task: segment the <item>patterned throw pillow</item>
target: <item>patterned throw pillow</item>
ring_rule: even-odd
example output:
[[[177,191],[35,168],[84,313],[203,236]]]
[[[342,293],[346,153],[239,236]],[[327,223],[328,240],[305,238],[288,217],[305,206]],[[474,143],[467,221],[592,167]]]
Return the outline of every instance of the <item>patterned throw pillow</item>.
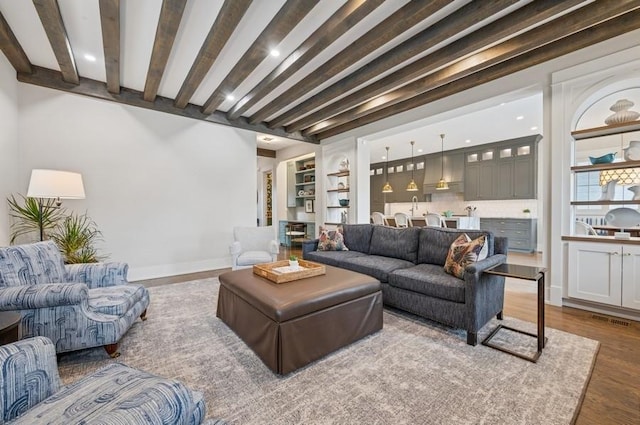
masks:
[[[462,234],[454,241],[450,247],[444,267],[444,271],[460,279],[463,279],[466,266],[470,264],[481,260],[487,258],[488,247],[486,243],[486,236],[481,236],[472,241],[467,234]]]
[[[342,233],[338,231],[334,231],[322,230],[319,237],[318,251],[346,251],[349,249],[345,246]]]

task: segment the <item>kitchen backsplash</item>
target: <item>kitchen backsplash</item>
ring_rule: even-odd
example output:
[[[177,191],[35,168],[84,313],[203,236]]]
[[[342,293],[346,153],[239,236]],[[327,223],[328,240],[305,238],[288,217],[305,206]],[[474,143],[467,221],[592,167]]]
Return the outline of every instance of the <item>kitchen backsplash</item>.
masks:
[[[522,213],[524,209],[530,209],[530,217],[537,218],[537,200],[499,200],[477,201],[465,201],[462,194],[453,193],[432,194],[432,202],[418,202],[418,209],[414,212],[413,216],[421,216],[428,212],[436,212],[441,214],[445,211],[452,210],[454,215],[466,215],[465,207],[470,206],[476,207],[475,215],[479,217],[528,217],[529,214]],[[411,213],[412,203],[394,203],[386,205],[385,215],[392,215],[399,212]]]

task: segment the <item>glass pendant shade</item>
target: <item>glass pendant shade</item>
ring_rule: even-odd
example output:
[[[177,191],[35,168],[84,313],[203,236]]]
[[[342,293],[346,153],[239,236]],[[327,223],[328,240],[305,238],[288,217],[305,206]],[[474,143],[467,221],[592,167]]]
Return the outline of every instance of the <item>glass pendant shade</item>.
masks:
[[[411,173],[412,171],[412,177],[408,185],[407,186],[406,191],[415,192],[413,191],[418,191],[418,187],[414,179],[414,170],[415,166],[414,161],[414,153],[413,151],[415,142],[411,140],[412,151],[411,160],[412,168]]]
[[[393,192],[393,189],[388,180],[388,167],[389,151],[389,147],[386,147],[387,154],[386,157],[385,174],[386,178],[386,182],[382,189],[382,193],[389,193]]]
[[[408,191],[418,191],[418,187],[414,180],[415,179],[411,179],[411,180],[408,185],[406,189]]]
[[[436,190],[448,190],[449,188],[448,184],[444,179],[440,179],[436,185]]]
[[[444,138],[445,134],[440,134],[441,140],[441,178],[436,185],[436,190],[448,190],[449,188],[448,184],[444,178],[444,153],[443,148]]]

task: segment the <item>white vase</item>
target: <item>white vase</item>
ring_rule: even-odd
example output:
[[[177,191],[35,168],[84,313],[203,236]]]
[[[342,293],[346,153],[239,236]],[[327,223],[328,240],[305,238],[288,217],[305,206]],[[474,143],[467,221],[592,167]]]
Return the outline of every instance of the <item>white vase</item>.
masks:
[[[640,200],[640,185],[636,185],[634,186],[628,187],[628,190],[634,193],[632,200]]]
[[[630,161],[640,160],[640,141],[630,141],[628,147],[623,149],[623,156],[625,160]]]
[[[611,115],[605,119],[605,124],[610,125],[617,124],[634,121],[640,117],[640,113],[633,111],[629,110],[634,104],[633,102],[627,99],[621,99],[609,108],[610,110],[616,112],[612,115]]]
[[[612,180],[602,186],[602,194],[600,200],[601,201],[608,201],[613,200],[613,199],[615,195],[615,186],[619,180],[615,179],[617,180]]]
[[[296,271],[300,269],[299,262],[296,260],[289,260],[289,266],[292,270]]]

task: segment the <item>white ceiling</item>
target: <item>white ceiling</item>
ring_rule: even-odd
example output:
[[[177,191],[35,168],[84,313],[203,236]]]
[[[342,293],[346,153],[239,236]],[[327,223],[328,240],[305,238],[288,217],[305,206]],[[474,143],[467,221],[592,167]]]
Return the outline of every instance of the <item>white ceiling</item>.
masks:
[[[534,90],[527,90],[491,99],[401,126],[363,137],[369,145],[371,163],[381,162],[386,153],[385,147],[390,146],[390,160],[411,157],[411,140],[415,141],[414,150],[416,156],[440,151],[441,145],[440,134],[445,134],[444,143],[444,150],[449,150],[535,134],[542,134],[542,94]],[[285,147],[302,143],[269,135],[258,134],[257,138],[258,146],[266,149],[277,150]],[[263,139],[266,137],[275,139],[268,143]],[[519,115],[524,118],[518,120]]]

